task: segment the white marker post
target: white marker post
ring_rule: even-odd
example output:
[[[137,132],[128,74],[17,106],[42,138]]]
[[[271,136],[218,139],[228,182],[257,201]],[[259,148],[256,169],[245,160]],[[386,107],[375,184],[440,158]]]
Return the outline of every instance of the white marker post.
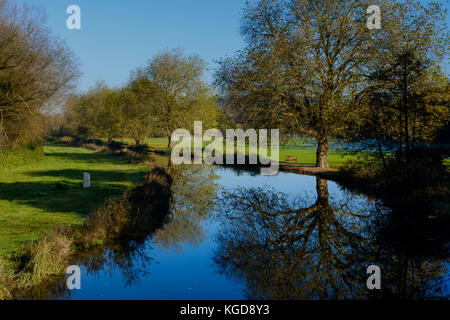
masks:
[[[90,177],[89,173],[85,172],[84,171],[83,178],[83,188],[90,188]]]

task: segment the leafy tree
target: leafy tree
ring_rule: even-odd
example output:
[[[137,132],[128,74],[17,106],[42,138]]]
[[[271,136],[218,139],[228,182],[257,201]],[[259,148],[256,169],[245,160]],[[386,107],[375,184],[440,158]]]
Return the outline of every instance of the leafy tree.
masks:
[[[203,80],[204,62],[196,55],[187,57],[179,50],[161,52],[150,60],[147,66],[139,68],[132,73],[129,83],[122,89],[110,89],[104,83],[99,83],[86,93],[77,97],[71,97],[65,107],[65,117],[75,134],[87,137],[108,137],[109,142],[115,137],[133,137],[137,144],[143,144],[144,138],[162,134],[167,136],[169,140],[169,147],[174,146],[171,137],[174,130],[180,128],[193,129],[194,120],[202,120],[205,126],[215,127],[219,125],[218,121],[222,116],[216,98],[209,87]]]
[[[152,107],[154,114],[158,121],[158,125],[160,129],[169,139],[169,148],[173,147],[173,142],[171,138],[173,131],[179,128],[191,129],[195,120],[203,120],[210,111],[217,109],[217,104],[209,93],[208,85],[203,80],[203,74],[205,67],[205,63],[198,55],[185,56],[181,50],[173,50],[171,51],[163,51],[151,59],[147,66],[138,69],[133,76],[133,83],[138,83],[138,87],[141,93]]]
[[[78,68],[72,53],[63,42],[51,36],[45,26],[45,20],[42,12],[24,6],[20,7],[7,0],[0,0],[0,145],[12,145],[33,141],[38,137],[39,128],[43,127],[42,112],[57,103],[59,98],[72,89],[79,74]]]
[[[136,78],[127,87],[122,90],[124,101],[124,125],[127,136],[132,137],[135,139],[137,145],[143,144],[143,140],[147,137],[160,134],[160,130],[158,130],[157,121],[154,105],[151,99],[156,93],[156,88],[150,80],[143,78]]]
[[[234,59],[222,61],[218,74],[218,83],[228,97],[229,103],[239,109],[239,114],[252,125],[260,127],[267,126],[276,126],[289,133],[304,133],[314,136],[317,141],[317,167],[328,167],[329,139],[343,130],[344,120],[354,113],[349,103],[364,81],[363,73],[367,62],[371,57],[374,48],[371,44],[371,35],[365,23],[366,11],[369,1],[293,0],[288,1],[274,0],[260,0],[248,3],[243,19],[242,32],[248,44],[246,49]]]
[[[392,148],[392,144],[397,145],[397,160],[408,159],[411,149],[424,142],[428,143],[432,141],[436,133],[449,120],[449,81],[442,71],[443,60],[448,51],[449,35],[445,22],[446,16],[442,6],[437,3],[432,3],[426,7],[415,1],[408,0],[397,3],[386,15],[385,28],[377,34],[379,50],[376,51],[376,58],[368,70],[368,79],[366,87],[361,94],[355,101],[360,114],[356,122],[352,124],[352,129],[360,130],[361,134],[354,137],[376,139],[380,156],[384,159],[382,144],[387,145]]]
[[[361,123],[360,132],[362,137],[375,139],[378,143],[380,156],[384,159],[382,144],[392,148],[392,144],[397,145],[397,159],[400,163],[403,159],[408,160],[411,150],[422,143],[428,143],[433,141],[439,128],[448,122],[450,116],[448,95],[449,89],[449,82],[446,77],[431,70],[427,62],[417,57],[410,51],[399,53],[388,68],[383,68],[375,72],[371,78],[372,84],[366,108],[361,108]]]
[[[97,117],[96,121],[97,125],[96,130],[97,136],[102,137],[108,137],[108,142],[111,143],[114,137],[124,137],[126,132],[126,118],[124,110],[124,106],[126,105],[126,101],[124,100],[123,89],[113,89],[106,93],[101,103]]]
[[[383,14],[382,30],[368,30],[366,23],[367,19],[366,10],[372,3],[368,1],[344,0],[340,1],[330,0],[259,0],[249,2],[243,16],[242,32],[248,46],[233,58],[228,58],[220,62],[216,83],[220,87],[227,109],[232,109],[232,115],[247,126],[258,127],[278,127],[286,133],[296,134],[304,133],[315,137],[318,145],[316,167],[328,167],[329,142],[331,137],[344,134],[349,123],[358,123],[360,102],[369,86],[368,77],[376,69],[396,59],[392,49],[407,39],[414,45],[414,51],[430,53],[432,47],[441,48],[442,44],[439,32],[443,9],[433,2],[427,10],[413,1],[378,1]],[[411,30],[411,37],[402,36]]]
[[[126,131],[123,125],[124,121],[123,102],[123,98],[121,90],[117,89],[114,90],[109,88],[103,83],[99,82],[95,87],[90,89],[87,93],[69,100],[65,107],[65,116],[68,121],[75,130],[75,134],[86,137],[107,137],[110,144],[114,137],[122,137]]]

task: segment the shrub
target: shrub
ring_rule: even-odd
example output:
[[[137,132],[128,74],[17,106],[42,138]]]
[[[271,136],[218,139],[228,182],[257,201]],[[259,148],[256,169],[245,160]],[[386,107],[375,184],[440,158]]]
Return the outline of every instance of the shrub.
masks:
[[[425,147],[416,147],[410,150],[408,157],[408,161],[399,161],[395,157],[387,159],[385,166],[378,162],[349,162],[340,168],[338,179],[349,187],[354,186],[357,188],[376,193],[380,197],[390,202],[409,203],[431,203],[435,201],[448,202],[448,198],[450,193],[449,180],[449,171],[443,163],[445,158],[448,153],[448,150]]]
[[[114,151],[121,150],[125,147],[125,144],[121,142],[113,141],[109,144],[110,149]]]
[[[62,143],[67,144],[73,144],[75,142],[75,138],[74,138],[70,136],[64,136],[60,138],[59,137],[59,141]]]
[[[85,225],[80,228],[76,233],[76,237],[77,246],[87,248],[113,240],[132,238],[144,238],[164,223],[164,219],[168,214],[170,207],[171,193],[170,188],[173,181],[163,168],[153,168],[146,176],[144,184],[129,190],[119,199],[108,200],[104,207],[100,209],[89,217]]]
[[[128,146],[128,149],[137,153],[141,153],[145,154],[148,153],[149,149],[148,145],[143,144],[145,145],[136,145]]]
[[[107,154],[111,153],[111,151],[109,147],[103,145],[99,145],[91,143],[87,143],[89,144],[82,144],[81,146],[84,148],[94,151],[102,153],[107,153]]]
[[[42,147],[31,145],[26,146],[22,146],[11,149],[4,149],[0,151],[0,168],[8,168],[26,164],[36,162],[42,160],[45,156],[45,154]]]
[[[4,300],[12,298],[11,287],[13,284],[13,274],[11,269],[0,257],[0,300]]]
[[[88,144],[94,144],[98,146],[100,146],[104,145],[104,142],[102,140],[96,139],[90,139],[85,142]]]

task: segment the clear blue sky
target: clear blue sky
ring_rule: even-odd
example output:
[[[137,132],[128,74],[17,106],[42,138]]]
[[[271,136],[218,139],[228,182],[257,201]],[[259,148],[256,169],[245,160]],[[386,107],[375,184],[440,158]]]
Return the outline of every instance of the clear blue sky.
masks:
[[[240,18],[245,1],[240,0],[82,0],[26,0],[26,2],[42,7],[47,11],[48,25],[53,32],[63,38],[79,58],[83,74],[78,88],[85,90],[94,85],[97,80],[104,80],[110,86],[120,86],[127,81],[131,70],[145,63],[150,58],[161,50],[182,47],[186,54],[197,53],[207,61],[210,69],[215,67],[214,61],[241,49],[244,43],[240,35]],[[82,30],[67,30],[66,21],[69,16],[66,12],[67,7],[74,4],[81,8],[82,18]],[[207,80],[211,80],[211,72],[208,72]]]
[[[197,53],[208,62],[210,70],[216,67],[214,61],[232,54],[244,46],[240,33],[240,19],[242,10],[245,4],[245,0],[21,0],[42,7],[47,11],[49,29],[66,40],[68,44],[79,58],[83,74],[79,87],[83,91],[92,86],[99,80],[104,80],[109,86],[120,86],[126,82],[131,72],[161,50],[182,47],[187,54]],[[82,30],[67,30],[66,21],[69,16],[66,12],[67,7],[74,4],[80,6],[82,14]],[[207,74],[207,80],[212,80],[211,70]],[[441,0],[442,3],[448,4],[448,0]],[[425,3],[431,0],[421,0]]]

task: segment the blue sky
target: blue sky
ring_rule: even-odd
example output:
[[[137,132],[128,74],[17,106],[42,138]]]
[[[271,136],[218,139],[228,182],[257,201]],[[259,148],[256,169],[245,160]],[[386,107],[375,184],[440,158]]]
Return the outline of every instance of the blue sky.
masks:
[[[162,49],[183,48],[186,54],[197,53],[208,62],[210,71],[207,72],[207,80],[212,81],[212,71],[215,67],[214,61],[232,54],[244,46],[240,33],[240,17],[245,4],[245,0],[77,0],[22,0],[46,9],[50,29],[65,40],[79,58],[83,75],[80,81],[79,89],[83,91],[94,85],[99,80],[104,80],[109,86],[121,86],[128,80],[130,72],[144,63]],[[76,4],[82,9],[82,30],[67,30],[66,21],[69,16],[66,12],[67,7]],[[431,0],[423,0],[424,4]],[[448,4],[448,0],[440,1]]]
[[[44,8],[47,12],[48,24],[53,33],[62,37],[80,59],[83,75],[79,86],[80,90],[85,90],[95,84],[97,80],[104,80],[109,86],[120,86],[128,80],[130,72],[163,49],[182,48],[186,54],[197,53],[207,61],[210,69],[215,67],[214,61],[231,54],[243,47],[244,43],[240,35],[240,18],[245,2],[240,0],[80,0],[27,0],[27,2]],[[67,7],[74,4],[81,8],[82,18],[82,30],[67,30],[66,21],[69,16],[66,12]],[[207,73],[207,80],[212,80],[211,71]]]

